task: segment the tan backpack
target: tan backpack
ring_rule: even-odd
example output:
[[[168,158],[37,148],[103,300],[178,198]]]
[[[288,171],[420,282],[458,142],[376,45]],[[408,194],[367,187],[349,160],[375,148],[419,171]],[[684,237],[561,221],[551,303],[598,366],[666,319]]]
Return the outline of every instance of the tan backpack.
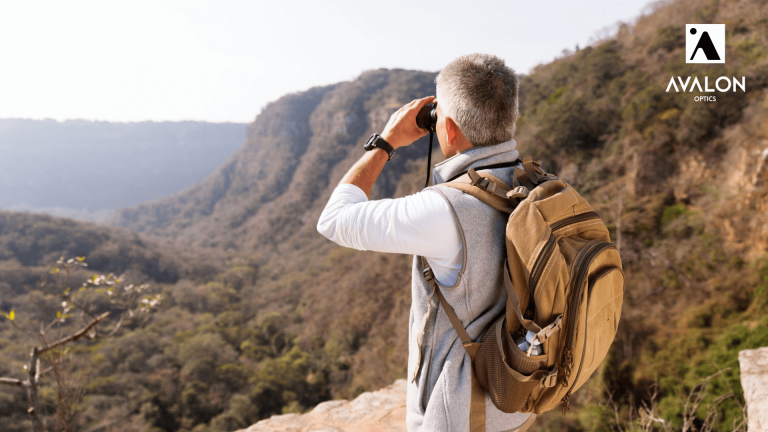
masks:
[[[610,242],[609,232],[594,209],[569,185],[541,169],[539,164],[527,157],[523,161],[523,169],[515,168],[515,183],[510,187],[491,175],[470,169],[468,173],[444,185],[462,190],[496,209],[510,214],[506,230],[506,260],[505,283],[508,296],[506,313],[488,328],[480,342],[472,341],[457,316],[440,291],[425,259],[421,258],[425,276],[438,296],[472,361],[473,367],[470,425],[472,431],[485,431],[485,390],[498,410],[508,413],[519,412],[544,413],[561,404],[563,414],[568,412],[571,394],[585,383],[605,357],[615,336],[620,318],[624,289],[624,278],[619,252]],[[544,353],[537,355],[522,351],[514,341],[513,336],[525,334],[526,330],[534,332]],[[518,430],[528,429],[535,415]]]

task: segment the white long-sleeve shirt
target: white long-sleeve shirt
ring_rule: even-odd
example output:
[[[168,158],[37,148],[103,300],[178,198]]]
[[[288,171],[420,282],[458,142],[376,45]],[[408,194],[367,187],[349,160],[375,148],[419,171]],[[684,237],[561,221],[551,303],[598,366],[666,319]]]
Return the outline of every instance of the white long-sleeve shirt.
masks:
[[[342,246],[356,249],[392,253],[414,254],[426,257],[438,282],[446,287],[454,285],[462,265],[463,258],[461,236],[448,203],[436,192],[427,190],[401,198],[369,201],[365,193],[357,186],[350,184],[340,184],[334,191],[319,219],[317,226],[318,231],[327,238]]]
[[[455,213],[446,196],[430,188],[405,198],[369,201],[361,189],[349,184],[342,184],[335,189],[318,222],[317,229],[322,234],[340,245],[357,249],[422,255],[426,257],[441,285],[454,288],[443,292],[450,303],[461,306],[458,310],[463,323],[468,323],[467,330],[477,340],[481,330],[503,311],[504,303],[499,300],[504,287],[488,285],[501,272],[500,261],[489,266],[488,251],[481,251],[482,246],[493,247],[492,237],[501,240],[502,232],[491,231],[472,225],[472,214]],[[471,369],[466,352],[447,317],[438,315],[432,296],[435,292],[421,276],[414,274],[412,285],[412,299],[409,323],[408,390],[406,422],[410,431],[468,429],[471,387]],[[478,169],[512,163],[518,159],[515,140],[492,146],[472,148],[436,164],[432,173],[432,183],[438,186],[471,167]],[[486,426],[489,431],[504,430],[520,425],[528,418],[528,414],[505,414],[498,410],[486,395]],[[478,251],[467,257],[468,263],[462,263],[467,245],[477,245]],[[467,244],[463,244],[463,229],[469,228],[472,236],[466,238]],[[457,221],[461,215],[467,215],[466,226],[460,227]],[[497,249],[490,254],[497,257],[503,255],[503,249]],[[422,364],[430,364],[426,372],[420,373]],[[462,198],[459,205],[465,205],[468,200]],[[421,266],[414,259],[414,269]],[[508,174],[500,179],[510,181]],[[480,211],[487,216],[489,209]]]

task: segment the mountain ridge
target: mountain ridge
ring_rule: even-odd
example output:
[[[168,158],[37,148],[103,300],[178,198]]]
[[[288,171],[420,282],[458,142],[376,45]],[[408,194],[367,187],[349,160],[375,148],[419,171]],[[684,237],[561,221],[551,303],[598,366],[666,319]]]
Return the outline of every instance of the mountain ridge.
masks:
[[[381,129],[392,113],[410,98],[434,93],[434,73],[398,70],[378,70],[364,73],[356,80],[288,95],[268,105],[249,128],[245,145],[202,183],[169,197],[116,212],[109,223],[156,235],[164,235],[209,245],[208,239],[215,237],[227,238],[226,248],[245,248],[250,251],[257,243],[276,244],[292,236],[291,231],[303,225],[309,207],[317,211],[317,196],[328,196],[331,176],[338,177],[338,163],[361,151],[361,144],[369,132]],[[408,161],[421,157],[426,151],[422,140],[413,147],[421,147],[421,152],[412,148],[399,152],[398,159],[388,166],[377,189],[382,195],[393,196],[396,182],[396,172],[403,172]],[[236,234],[230,234],[215,226],[216,222]],[[245,243],[238,237],[247,232]],[[295,215],[286,219],[285,214]]]
[[[53,120],[0,119],[0,182],[5,188],[0,200],[0,208],[33,211],[46,211],[60,215],[99,218],[109,211],[169,194],[197,183],[216,168],[230,154],[242,145],[246,130],[246,124],[193,122],[146,122],[116,123],[103,121],[71,120],[60,122]]]

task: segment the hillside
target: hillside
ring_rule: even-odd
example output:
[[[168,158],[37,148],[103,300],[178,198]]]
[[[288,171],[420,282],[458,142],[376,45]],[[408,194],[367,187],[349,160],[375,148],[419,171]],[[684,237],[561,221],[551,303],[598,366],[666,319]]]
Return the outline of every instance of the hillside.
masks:
[[[151,122],[119,123],[100,121],[70,120],[60,122],[52,120],[0,119],[0,183],[3,187],[0,203],[2,209],[34,211],[84,220],[98,220],[107,217],[111,210],[136,204],[171,194],[191,186],[202,180],[241,146],[245,136],[245,125],[230,123],[219,124],[200,122]]]
[[[109,271],[135,278],[156,282],[173,284],[182,279],[210,278],[222,270],[224,263],[223,253],[213,250],[181,248],[168,241],[160,239],[150,239],[126,229],[119,229],[43,215],[0,211],[0,261],[7,269],[14,266],[29,268],[45,268],[60,257],[87,256],[91,271]],[[6,286],[15,285],[8,274],[3,274],[1,283]],[[2,302],[7,299],[0,297],[0,308],[5,309]]]
[[[679,0],[662,4],[632,25],[621,25],[615,35],[535,69],[521,80],[521,114],[516,135],[522,154],[532,154],[586,196],[605,220],[623,257],[627,280],[625,304],[616,342],[598,374],[573,397],[569,416],[554,412],[537,420],[541,430],[594,430],[616,428],[612,401],[625,428],[631,407],[656,406],[656,414],[679,427],[684,419],[682,396],[720,369],[725,372],[708,382],[706,401],[695,414],[697,427],[703,426],[708,404],[728,395],[715,409],[720,430],[730,430],[741,411],[737,351],[768,345],[768,128],[768,6],[758,1]],[[351,399],[365,391],[381,388],[405,376],[411,257],[352,251],[335,246],[315,232],[316,221],[335,184],[362,152],[361,145],[370,132],[380,131],[393,110],[414,98],[434,94],[434,73],[377,69],[350,81],[286,96],[268,106],[248,128],[246,144],[204,181],[177,194],[119,211],[111,224],[188,245],[227,250],[227,267],[211,280],[182,280],[164,287],[169,303],[147,327],[87,348],[98,355],[91,368],[81,424],[106,430],[164,431],[231,431],[276,414],[302,412],[329,398]],[[399,152],[377,183],[374,198],[402,196],[419,190],[425,174],[425,140]],[[726,23],[727,62],[723,65],[685,64],[685,25],[691,23]],[[717,93],[717,102],[696,102],[697,93],[665,92],[672,76],[716,79],[720,76],[745,77],[746,92]]]
[[[249,127],[245,145],[203,182],[175,195],[119,211],[110,223],[143,232],[182,239],[198,244],[250,251],[259,250],[264,244],[275,245],[282,244],[316,219],[332,188],[343,173],[343,169],[361,155],[363,142],[372,132],[381,130],[391,114],[404,103],[418,97],[434,93],[434,73],[396,70],[392,71],[379,70],[365,73],[356,80],[287,96],[267,106]],[[409,162],[426,154],[424,140],[398,153],[399,157],[386,167],[376,191],[378,197],[394,196],[398,179],[411,168]]]
[[[574,416],[582,426],[614,422],[609,396],[626,420],[628,406],[652,405],[653,386],[658,389],[656,415],[681,426],[685,395],[709,375],[725,370],[705,388],[711,397],[695,412],[701,428],[709,408],[717,412],[716,421],[722,430],[731,430],[742,414],[738,404],[743,402],[736,359],[738,350],[768,345],[768,310],[764,301],[768,282],[768,187],[768,132],[766,94],[768,70],[768,25],[766,4],[752,1],[715,2],[690,0],[660,4],[651,15],[639,18],[634,26],[621,25],[616,36],[536,69],[520,85],[525,89],[524,108],[517,138],[528,150],[588,197],[612,232],[622,255],[627,280],[625,304],[617,338],[601,373],[578,398],[585,406]],[[692,23],[726,23],[727,62],[723,65],[685,64],[685,25]],[[717,102],[696,101],[704,92],[680,93],[664,91],[673,76],[715,79],[720,76],[745,78],[747,91],[716,93]],[[727,397],[717,408],[709,407],[717,396]]]

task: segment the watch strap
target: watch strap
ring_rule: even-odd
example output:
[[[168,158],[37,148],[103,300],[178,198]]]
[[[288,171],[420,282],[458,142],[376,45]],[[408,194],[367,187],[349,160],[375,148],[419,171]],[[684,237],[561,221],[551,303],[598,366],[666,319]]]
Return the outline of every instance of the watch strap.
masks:
[[[373,133],[367,142],[364,147],[367,152],[376,148],[380,148],[388,153],[388,160],[390,160],[395,153],[395,149],[382,137],[379,134]]]

